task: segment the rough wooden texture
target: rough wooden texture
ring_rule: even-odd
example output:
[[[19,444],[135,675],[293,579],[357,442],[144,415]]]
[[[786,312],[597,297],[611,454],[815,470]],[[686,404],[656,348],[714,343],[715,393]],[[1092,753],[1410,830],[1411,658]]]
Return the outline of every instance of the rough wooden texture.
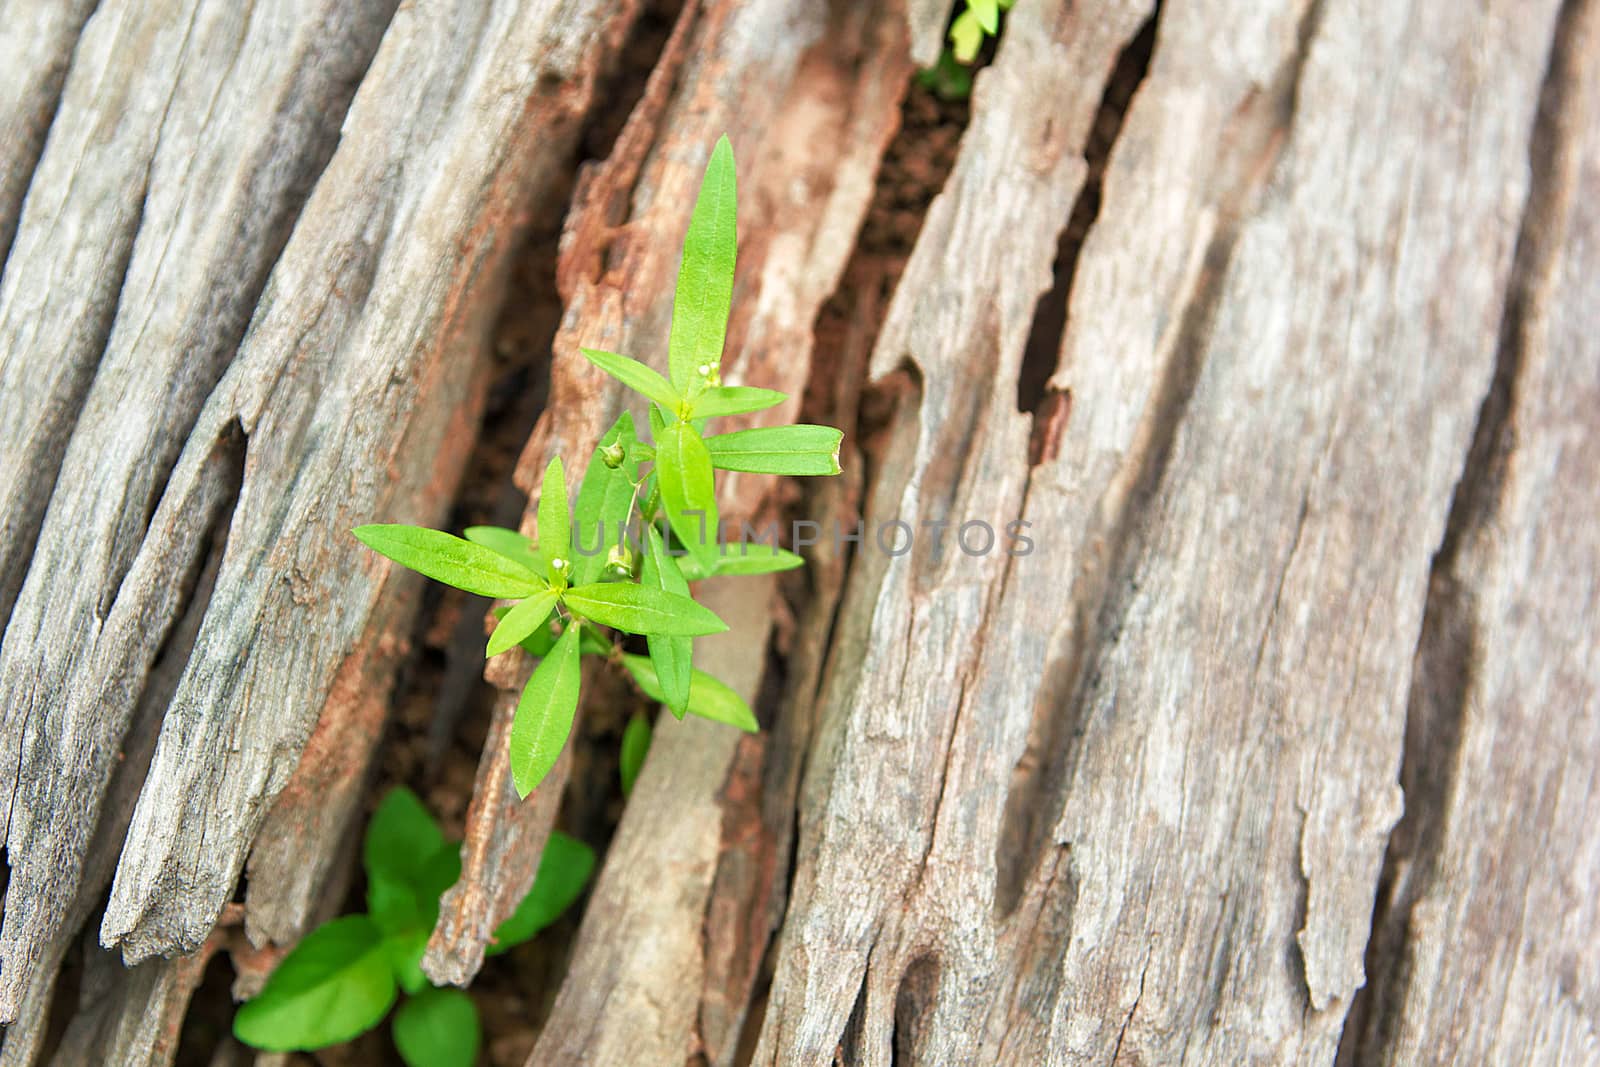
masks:
[[[1355,1062],[1590,1063],[1600,1060],[1600,961],[1596,885],[1600,883],[1600,789],[1594,773],[1600,756],[1600,531],[1600,419],[1600,352],[1595,343],[1593,313],[1600,305],[1600,107],[1600,4],[1567,5],[1530,161],[1534,182],[1503,326],[1498,376],[1480,416],[1472,463],[1456,494],[1446,541],[1436,562],[1412,692],[1403,783],[1409,807],[1385,860],[1389,879],[1369,960],[1373,981],[1344,1045]]]
[[[345,531],[374,517],[429,519],[449,496],[461,453],[446,442],[466,401],[517,207],[555,174],[545,153],[571,136],[587,102],[598,57],[615,43],[628,11],[588,4],[504,4],[404,11],[388,29],[334,154],[276,264],[240,353],[208,397],[163,489],[151,464],[125,474],[138,487],[121,513],[118,482],[105,485],[120,570],[103,586],[83,581],[82,564],[41,566],[39,583],[58,593],[26,637],[9,639],[8,746],[24,747],[7,850],[12,867],[0,979],[0,1014],[11,1015],[30,968],[65,916],[120,732],[181,602],[207,529],[233,511],[227,551],[189,660],[167,708],[158,745],[123,852],[101,936],[132,960],[200,947],[233,887],[255,831],[290,772],[344,661],[361,642],[386,573]],[[284,8],[250,22],[249,32],[291,32],[341,51],[306,84],[285,89],[273,122],[273,93],[245,93],[279,137],[294,129],[300,109],[325,106],[318,79],[336,80],[363,53],[309,12]],[[88,371],[98,353],[67,310],[22,312],[42,299],[106,301],[90,284],[7,271],[4,307],[27,336],[50,327],[83,348]],[[227,314],[207,287],[178,288],[160,293],[143,315],[214,325]],[[105,194],[136,268],[146,239],[162,252],[152,183],[141,228],[125,184]],[[233,5],[219,5],[206,22],[222,47],[276,56],[237,24]],[[212,58],[195,66],[208,77],[253,68]],[[30,378],[25,398],[47,410],[49,383]],[[31,196],[11,262],[26,250],[35,199]],[[217,189],[178,183],[175,197],[203,195],[215,209]],[[84,466],[124,465],[122,454],[102,447]],[[45,180],[53,157],[74,143],[53,138],[36,180]],[[147,529],[124,530],[130,514],[155,506]],[[197,166],[214,149],[199,133],[189,133]],[[78,498],[96,489],[75,476],[63,492]],[[183,105],[172,122],[204,117],[203,107]],[[118,351],[115,327],[99,389]],[[146,35],[165,42],[158,10]],[[72,79],[57,126],[71,118]],[[309,62],[292,48],[274,62]],[[241,102],[217,121],[238,124]],[[113,404],[113,420],[137,413]],[[191,349],[185,369],[205,366]],[[48,549],[69,550],[53,532]],[[337,4],[348,20],[362,9]]]
[[[49,505],[33,560],[0,646],[0,699],[6,718],[0,789],[0,816],[12,813],[6,841],[13,875],[0,951],[0,1018],[8,1017],[12,986],[63,917],[140,682],[175,615],[171,607],[143,620],[137,650],[108,647],[99,629],[113,612],[168,474],[205,399],[233,354],[309,186],[332,152],[341,116],[388,20],[389,4],[314,1],[264,7],[254,19],[236,5],[153,4],[103,7],[86,32],[85,52],[114,54],[150,38],[163,59],[80,69],[70,84],[38,177],[49,196],[31,197],[0,293],[0,359],[8,386],[0,419],[10,429],[46,414],[5,445],[19,458],[11,483]],[[131,652],[134,676],[110,675],[123,694],[109,702],[78,673]],[[182,589],[200,559],[189,542],[165,563],[165,596]],[[105,141],[107,94],[118,91],[143,101]],[[127,263],[109,294],[80,286],[73,272]],[[31,504],[6,510],[9,547],[25,552]],[[30,461],[48,454],[70,429],[57,490]],[[83,333],[81,318],[104,315],[110,334]],[[136,205],[100,229],[109,204]]]
[[[1097,83],[1145,14],[1127,7],[1022,5],[1012,14],[996,66],[982,76],[957,172],[933,208],[877,345],[875,374],[912,362],[920,373],[920,402],[897,426],[870,517],[1029,518],[1038,550],[1014,560],[912,551],[851,592],[866,646],[859,662],[836,665],[803,808],[800,859],[756,1063],[819,1062],[841,1047],[860,1062],[1109,1062],[1124,1054],[1145,1061],[1330,1060],[1360,963],[1385,834],[1395,818],[1405,686],[1431,558],[1488,374],[1526,176],[1524,163],[1554,5],[1409,20],[1330,0],[1322,5],[1165,5],[1153,59],[1112,158],[1101,215],[1080,255],[1055,389],[1069,396],[1037,467],[1027,469],[1029,423],[1016,413],[1016,370],[1056,232],[1075,192]]]
[[[807,575],[706,585],[733,630],[698,647],[770,720],[759,737],[665,717],[592,892],[565,980],[530,1063],[1233,1063],[1592,1062],[1597,1044],[1600,702],[1600,357],[1600,66],[1596,0],[1490,0],[1466,7],[1331,0],[1019,0],[978,86],[957,162],[885,310],[862,294],[843,351],[816,352],[818,311],[840,285],[915,58],[936,56],[948,3],[689,2],[612,154],[581,176],[562,241],[550,406],[518,463],[524,492],[553,452],[579,464],[626,401],[576,348],[607,347],[661,366],[686,210],[715,136],[729,131],[740,155],[742,256],[729,347],[731,380],[810,393],[853,434],[845,478],[818,486],[806,518],[850,517],[864,491],[867,543],[817,546]],[[0,289],[1,608],[17,597],[0,658],[0,803],[11,806],[0,1009],[15,1015],[0,1066],[24,1067],[42,1052],[58,966],[115,881],[59,1062],[165,1063],[206,956],[227,947],[248,994],[282,949],[337,904],[417,585],[343,536],[363,520],[438,521],[482,408],[481,345],[516,213],[565,161],[599,66],[636,14],[579,0],[401,5],[378,46],[383,5],[104,3],[95,17],[0,0],[35,20],[22,79],[0,95],[0,125],[22,148],[0,166],[0,198],[31,182]],[[491,666],[500,698],[469,811],[464,877],[447,897],[424,964],[437,981],[469,981],[493,930],[528,887],[574,767],[566,758],[526,804],[510,788],[504,735],[530,663],[517,653]],[[724,513],[764,520],[778,509],[771,479],[736,477]],[[971,555],[938,520],[988,522],[997,547]],[[913,549],[891,556],[873,535],[894,518],[913,524]],[[1024,519],[1033,551],[1009,557],[1003,529]],[[224,909],[249,854],[247,905]],[[277,123],[313,97],[332,109]]]
[[[712,22],[696,52],[707,58],[683,78],[675,103],[663,118],[655,160],[676,143],[707,145],[724,125],[741,148],[741,256],[728,363],[738,381],[787,390],[796,398],[760,421],[792,419],[810,365],[812,328],[822,304],[838,283],[871,193],[871,178],[893,126],[907,75],[902,17],[891,6],[839,8],[826,26],[812,19],[805,4],[740,4],[724,26]],[[530,1064],[672,1062],[701,1051],[712,1063],[731,1063],[769,929],[764,890],[776,857],[768,841],[740,838],[741,824],[759,830],[759,790],[740,785],[738,767],[758,758],[764,741],[664,720],[655,741],[669,771],[645,774],[637,784],[585,921],[567,980]],[[733,629],[718,640],[696,642],[705,668],[736,681],[753,698],[775,605],[749,580],[710,590]],[[723,510],[726,519],[757,518],[771,479],[729,477]],[[684,219],[646,217],[629,223],[630,237],[675,247]],[[771,39],[785,42],[779,54],[738,54],[717,44]],[[644,321],[664,321],[672,287],[662,284]],[[714,891],[731,864],[749,872],[738,891]],[[754,85],[772,117],[762,114],[730,87]],[[671,862],[669,884],[643,872]],[[694,813],[681,820],[663,817],[673,811]],[[787,30],[761,32],[776,22]]]
[[[0,3],[0,56],[6,57],[7,77],[0,80],[0,144],[8,147],[0,163],[0,265],[4,262],[15,232],[23,200],[56,111],[74,47],[84,23],[95,6],[94,0],[5,0]],[[0,617],[7,600],[0,596]]]

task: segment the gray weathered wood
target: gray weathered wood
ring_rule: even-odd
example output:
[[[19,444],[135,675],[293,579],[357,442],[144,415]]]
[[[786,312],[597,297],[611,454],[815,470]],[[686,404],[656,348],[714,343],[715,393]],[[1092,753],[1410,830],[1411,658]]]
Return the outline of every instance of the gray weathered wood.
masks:
[[[843,1041],[863,1063],[887,1063],[895,1052],[931,1062],[1331,1060],[1347,1001],[1361,981],[1361,954],[1385,836],[1395,817],[1404,691],[1429,565],[1488,373],[1526,176],[1523,161],[1555,7],[1416,19],[1329,0],[1319,8],[1165,4],[1150,69],[1114,153],[1101,216],[1081,254],[1055,387],[1072,398],[1039,467],[1027,470],[1028,424],[1015,413],[1015,373],[1053,233],[1072,197],[1093,97],[1080,72],[1105,70],[1141,13],[1018,6],[992,71],[982,75],[960,163],[930,217],[877,345],[878,375],[912,359],[923,373],[920,406],[901,428],[910,470],[880,486],[870,516],[1028,517],[1038,551],[1009,561],[912,552],[855,601],[874,623],[861,665],[836,674],[802,809],[801,858],[756,1062],[822,1061]],[[1004,811],[1013,788],[1032,810]]]
[[[22,202],[46,140],[78,36],[96,0],[5,0],[0,5],[0,55],[6,61],[7,77],[0,80],[0,143],[8,147],[0,163],[0,266],[4,262],[15,233]],[[0,594],[0,618],[10,597]],[[15,586],[0,586],[0,590],[9,588],[14,595]]]
[[[47,195],[31,198],[0,296],[0,358],[8,384],[0,420],[13,429],[40,411],[52,414],[4,446],[18,458],[13,484],[50,503],[30,568],[0,645],[0,695],[6,738],[0,772],[0,817],[11,812],[7,844],[13,878],[0,954],[0,1018],[10,1017],[11,980],[20,980],[77,891],[75,876],[138,689],[137,674],[150,667],[174,615],[147,617],[123,698],[104,702],[92,685],[74,688],[89,663],[125,654],[96,640],[142,542],[161,487],[207,395],[231,358],[304,197],[334,146],[340,118],[387,21],[391,4],[292,0],[247,11],[235,5],[152,4],[102,8],[86,34],[85,50],[117,53],[149,35],[176,51],[169,59],[118,55],[105,69],[82,68],[70,85],[39,178]],[[62,263],[92,270],[120,256],[127,264],[113,291],[78,290],[75,275],[55,273]],[[147,98],[147,111],[122,116],[111,145],[103,143],[108,92]],[[28,468],[70,428],[57,491],[40,468]],[[26,551],[29,503],[7,511],[8,550]],[[187,543],[168,571],[169,590],[183,588],[200,558]],[[110,336],[84,334],[79,318],[104,313]],[[107,204],[133,201],[137,209],[99,229]],[[70,399],[55,386],[70,381],[87,395]],[[82,302],[102,299],[109,311]]]
[[[1480,420],[1473,467],[1457,492],[1447,543],[1435,572],[1413,688],[1406,756],[1407,816],[1389,849],[1390,893],[1369,961],[1377,964],[1364,1023],[1344,1044],[1359,1062],[1401,1064],[1417,1062],[1581,1064],[1600,1061],[1600,920],[1594,888],[1600,881],[1600,791],[1594,770],[1600,761],[1600,497],[1600,357],[1593,316],[1600,303],[1600,133],[1600,4],[1570,4],[1559,28],[1542,129],[1529,154],[1535,180],[1501,341],[1500,374]]]
[[[345,123],[345,135],[277,265],[242,350],[209,402],[155,521],[197,487],[207,444],[240,421],[251,449],[221,573],[187,673],[174,698],[114,884],[100,936],[131,959],[196,947],[229,894],[267,804],[287,780],[342,659],[354,645],[389,565],[379,563],[345,532],[362,521],[412,519],[411,499],[436,473],[403,455],[435,456],[482,350],[490,301],[513,230],[513,209],[550,176],[545,144],[572,134],[612,12],[583,1],[547,6],[507,2],[488,6],[408,8],[397,13]],[[327,248],[348,250],[330,277]],[[315,319],[308,321],[308,291],[322,294]],[[252,692],[284,694],[277,702],[250,701]],[[124,587],[145,578],[137,562]]]
[[[575,349],[602,346],[661,364],[686,209],[714,137],[729,131],[740,157],[742,257],[729,345],[731,379],[835,398],[850,475],[817,485],[807,518],[851,517],[864,484],[868,540],[849,553],[820,545],[806,575],[705,585],[707,600],[735,626],[696,653],[778,721],[757,737],[665,717],[592,891],[565,978],[530,1063],[910,1063],[1591,1062],[1597,1045],[1600,702],[1600,494],[1600,257],[1600,2],[1501,0],[1465,7],[1344,0],[1020,0],[979,83],[954,173],[934,202],[882,322],[864,294],[844,352],[816,351],[818,313],[845,273],[915,57],[936,56],[950,4],[689,3],[612,155],[581,176],[562,242],[550,406],[517,465],[524,492],[554,452],[579,463],[626,401]],[[0,125],[22,148],[0,164],[0,224],[29,187],[0,291],[1,610],[17,598],[0,656],[0,804],[10,805],[0,1009],[14,1013],[0,1067],[37,1060],[53,1016],[72,1011],[56,1062],[164,1064],[205,959],[226,947],[248,995],[288,944],[342,902],[361,808],[420,583],[344,536],[358,521],[441,521],[484,407],[483,343],[520,213],[564,166],[598,74],[639,11],[576,0],[401,5],[378,45],[385,5],[124,3],[44,8],[0,0],[35,21],[0,47],[39,46],[0,97]],[[446,898],[424,965],[436,981],[469,982],[494,928],[528,887],[576,765],[566,758],[527,803],[510,788],[504,735],[530,662],[518,652],[490,664],[499,699],[469,812],[464,877]],[[725,515],[765,518],[795,499],[763,477],[729,478]],[[987,521],[999,547],[976,556],[923,522]],[[52,1003],[60,960],[88,948],[79,1003]],[[1018,393],[1041,352],[1056,365],[1036,414]],[[913,524],[913,551],[890,556],[872,535],[892,518]],[[1026,519],[1033,552],[1007,556],[1004,526]],[[97,948],[80,936],[116,873]],[[246,904],[226,907],[248,855]],[[777,588],[810,596],[793,621]],[[1085,160],[1113,137],[1103,176]],[[1034,335],[1063,309],[1061,337]]]

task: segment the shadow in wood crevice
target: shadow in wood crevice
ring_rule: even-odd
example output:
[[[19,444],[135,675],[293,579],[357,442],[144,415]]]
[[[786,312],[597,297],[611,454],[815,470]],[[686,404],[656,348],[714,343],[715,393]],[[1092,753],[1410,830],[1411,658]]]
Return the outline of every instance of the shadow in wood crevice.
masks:
[[[1114,65],[1090,128],[1083,156],[1088,170],[1059,238],[1051,288],[1038,298],[1017,381],[1017,411],[1036,415],[1032,463],[1037,465],[1042,449],[1040,438],[1049,422],[1050,409],[1044,408],[1054,394],[1047,382],[1056,369],[1068,323],[1072,286],[1082,245],[1099,216],[1106,168],[1133,98],[1146,77],[1154,51],[1161,5],[1158,1],[1147,20],[1123,48]]]
[[[1219,149],[1224,154],[1211,192],[1218,223],[1206,243],[1198,276],[1179,310],[1161,370],[1128,460],[1135,473],[1124,501],[1104,527],[1105,562],[1082,576],[1080,593],[1068,608],[1073,617],[1071,645],[1045,665],[1025,753],[1014,773],[998,838],[996,908],[1003,918],[1016,907],[1035,858],[1047,854],[1048,837],[1069,791],[1087,714],[1100,683],[1099,660],[1116,642],[1134,595],[1137,565],[1150,535],[1147,515],[1165,480],[1176,442],[1203,368],[1205,352],[1241,227],[1261,202],[1283,153],[1306,62],[1322,16],[1322,0],[1307,0],[1297,29],[1296,46],[1265,90],[1250,96],[1224,129]],[[1041,376],[1040,405],[1035,415],[1032,459],[1041,459],[1056,447],[1070,394],[1053,404],[1047,402]],[[1147,36],[1153,51],[1161,10],[1159,5],[1134,39]],[[1117,68],[1138,54],[1130,41]],[[1026,398],[1019,378],[1019,405]],[[1061,333],[1051,343],[1060,348]]]
[[[920,1053],[926,1041],[936,1036],[931,1029],[932,1015],[936,1006],[941,975],[941,964],[937,954],[927,953],[916,957],[907,967],[901,979],[895,998],[892,1038],[892,1063],[898,1067],[912,1067],[923,1060]]]
[[[1529,151],[1530,182],[1508,281],[1491,384],[1481,404],[1468,453],[1454,492],[1441,544],[1433,560],[1420,636],[1414,658],[1400,775],[1405,802],[1403,816],[1391,834],[1381,868],[1364,966],[1368,982],[1356,993],[1343,1031],[1336,1061],[1341,1067],[1392,1062],[1411,975],[1408,947],[1412,909],[1433,887],[1451,806],[1467,708],[1483,649],[1471,565],[1460,565],[1461,552],[1494,521],[1510,459],[1517,445],[1517,426],[1513,413],[1528,340],[1563,244],[1562,225],[1578,192],[1575,159],[1582,136],[1579,98],[1592,36],[1582,31],[1595,0],[1564,0],[1557,19]]]
[[[817,314],[812,368],[801,403],[799,421],[832,425],[845,430],[841,478],[808,480],[783,517],[837,523],[848,533],[864,518],[870,496],[903,489],[903,480],[886,490],[884,477],[908,469],[907,445],[914,447],[923,390],[920,372],[911,360],[876,382],[867,381],[869,364],[889,305],[932,202],[949,178],[971,110],[966,100],[942,100],[913,81],[902,103],[900,126],[885,152],[876,177],[873,197],[837,289]],[[828,700],[824,679],[855,674],[845,660],[858,655],[863,643],[847,630],[846,589],[877,586],[876,579],[858,572],[866,555],[826,535],[811,550],[807,568],[781,575],[779,588],[797,620],[793,638],[781,653],[788,689],[766,750],[762,779],[763,821],[775,847],[773,887],[766,905],[772,931],[779,927],[796,874],[800,789],[821,710]],[[778,942],[769,936],[760,965],[752,1003],[739,1031],[737,1062],[748,1062],[755,1050],[763,1022]],[[866,994],[863,987],[849,1035],[859,1035]]]

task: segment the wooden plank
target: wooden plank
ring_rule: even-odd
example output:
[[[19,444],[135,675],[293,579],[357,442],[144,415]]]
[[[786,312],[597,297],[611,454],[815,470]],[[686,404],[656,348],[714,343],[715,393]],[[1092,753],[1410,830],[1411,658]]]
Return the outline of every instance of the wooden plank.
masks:
[[[1489,369],[1512,239],[1526,184],[1521,165],[1554,5],[1479,13],[1409,19],[1331,0],[1322,5],[1163,5],[1155,55],[1112,158],[1101,215],[1079,259],[1055,390],[1063,396],[1038,468],[1027,470],[1029,424],[1015,413],[1016,370],[1053,235],[1075,190],[1092,101],[1082,72],[1106,70],[1141,13],[1018,7],[979,93],[956,173],[928,220],[879,341],[874,370],[882,376],[910,357],[922,373],[920,403],[887,447],[910,460],[904,475],[878,487],[870,517],[1030,519],[1037,551],[1010,561],[912,552],[851,596],[868,644],[859,665],[835,671],[802,814],[800,863],[756,1063],[825,1060],[840,1046],[869,1064],[904,1055],[945,1062],[1328,1060],[1356,986],[1379,859],[1394,817],[1403,696],[1429,562]],[[1037,813],[1006,809],[1013,789]],[[1403,470],[1378,460],[1411,450]]]
[[[1345,1047],[1359,1062],[1583,1063],[1600,1058],[1593,1006],[1600,994],[1600,916],[1592,886],[1600,882],[1600,792],[1593,769],[1600,760],[1600,535],[1593,520],[1600,507],[1600,358],[1594,342],[1594,312],[1600,301],[1600,83],[1600,4],[1568,3],[1557,31],[1541,126],[1528,154],[1535,181],[1501,339],[1500,374],[1482,412],[1471,466],[1456,495],[1449,533],[1435,570],[1414,686],[1404,775],[1409,808],[1386,862],[1392,878],[1372,954],[1375,969],[1368,1014]]]
[[[59,101],[75,45],[84,24],[95,7],[95,0],[2,0],[0,10],[0,63],[9,73],[0,83],[0,143],[8,147],[0,163],[0,266],[4,263],[13,239],[27,188],[39,159]],[[0,619],[10,598],[0,596]]]

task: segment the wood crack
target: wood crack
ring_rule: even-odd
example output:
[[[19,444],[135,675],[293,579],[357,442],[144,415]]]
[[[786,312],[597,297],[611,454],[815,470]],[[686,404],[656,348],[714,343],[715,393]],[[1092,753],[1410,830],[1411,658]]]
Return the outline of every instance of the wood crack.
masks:
[[[1368,983],[1356,993],[1340,1042],[1338,1063],[1392,1062],[1411,975],[1407,957],[1413,909],[1432,889],[1455,782],[1467,702],[1486,652],[1479,636],[1482,626],[1472,573],[1457,573],[1463,548],[1492,526],[1508,464],[1519,434],[1513,415],[1525,356],[1525,323],[1552,287],[1561,244],[1560,225],[1576,192],[1576,171],[1566,160],[1580,142],[1578,99],[1586,72],[1582,23],[1593,18],[1594,0],[1564,0],[1557,17],[1536,120],[1528,146],[1529,186],[1505,295],[1493,377],[1480,406],[1469,449],[1453,490],[1445,531],[1432,565],[1425,611],[1415,655],[1400,771],[1405,807],[1385,853],[1364,964]]]

